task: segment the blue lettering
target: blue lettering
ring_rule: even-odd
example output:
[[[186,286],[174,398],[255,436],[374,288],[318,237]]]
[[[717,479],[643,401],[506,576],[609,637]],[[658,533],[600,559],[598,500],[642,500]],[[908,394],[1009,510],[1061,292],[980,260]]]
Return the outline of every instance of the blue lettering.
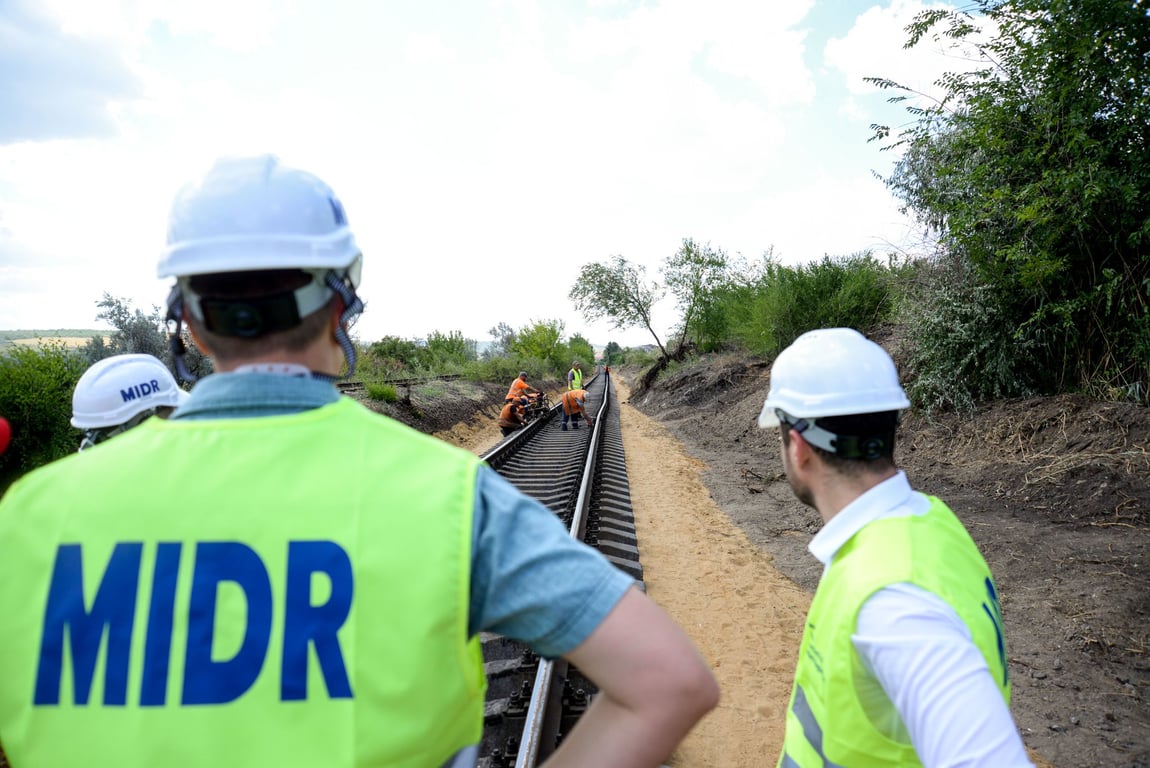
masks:
[[[352,698],[352,692],[337,634],[349,615],[352,602],[354,581],[351,563],[346,551],[332,541],[290,542],[288,553],[285,621],[281,677],[281,699],[286,701],[307,699],[307,666],[309,645],[314,643],[317,658],[330,698]],[[330,599],[322,605],[311,605],[311,581],[314,573],[323,573],[328,577],[331,589]]]
[[[71,664],[73,702],[80,707],[89,703],[99,662],[104,654],[103,705],[125,706],[144,545],[137,541],[116,543],[89,606],[86,602],[81,544],[59,545],[46,601],[33,697],[34,706],[60,705],[66,655]],[[187,611],[187,630],[181,698],[181,705],[225,704],[244,695],[261,675],[269,646],[273,614],[273,591],[268,571],[256,551],[240,542],[203,542],[196,544]],[[309,653],[314,653],[330,699],[352,698],[353,693],[338,634],[350,615],[354,593],[354,574],[350,558],[343,548],[331,541],[288,542],[280,694],[282,701],[307,699]],[[143,642],[139,703],[143,707],[165,707],[171,673],[178,586],[184,544],[160,541],[156,546]],[[239,648],[229,659],[213,658],[213,647],[219,629],[242,631]],[[242,594],[241,624],[233,622],[238,607],[221,603],[220,590],[225,583],[236,585]],[[317,604],[313,597],[313,581],[326,577],[331,592],[325,601]]]
[[[81,546],[77,544],[60,545],[57,550],[44,616],[33,701],[34,705],[59,705],[65,636],[70,639],[70,649],[73,666],[73,692],[75,705],[87,705],[101,644],[106,631],[106,668],[103,703],[108,706],[125,705],[131,640],[142,550],[142,543],[118,543],[114,549],[89,611],[85,609]]]
[[[233,701],[247,691],[259,676],[269,643],[272,617],[272,592],[268,574],[257,553],[245,544],[234,542],[198,543],[192,582],[182,700],[184,705],[218,704]],[[241,647],[231,659],[216,661],[211,658],[213,644],[218,586],[224,582],[234,582],[244,591],[247,604],[247,621]]]
[[[127,389],[122,389],[120,392],[123,402],[129,402],[135,400],[137,396],[136,387],[131,387]]]
[[[990,604],[983,603],[982,607],[993,625],[996,635],[998,655],[1002,671],[1002,683],[1005,687],[1009,682],[1009,672],[1006,658],[1003,623],[1000,605],[996,590],[991,578],[987,577],[985,582]]]
[[[182,545],[178,543],[158,543],[145,643],[140,700],[141,706],[161,706],[165,704],[170,662],[176,588]]]

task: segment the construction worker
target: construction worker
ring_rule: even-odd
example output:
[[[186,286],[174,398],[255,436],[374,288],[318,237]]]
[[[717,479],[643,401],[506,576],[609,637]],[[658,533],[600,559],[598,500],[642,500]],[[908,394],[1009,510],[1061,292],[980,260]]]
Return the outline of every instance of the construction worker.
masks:
[[[497,422],[503,436],[505,437],[518,430],[526,425],[525,416],[525,404],[516,398],[515,400],[507,400],[502,408]]]
[[[0,455],[2,455],[7,449],[11,439],[11,426],[7,419],[0,417]]]
[[[576,360],[572,364],[572,368],[567,372],[568,391],[583,389],[583,375],[580,361]]]
[[[561,427],[561,431],[567,431],[569,420],[572,425],[572,429],[579,429],[580,419],[585,418],[590,428],[594,425],[593,418],[586,412],[585,403],[587,393],[584,389],[565,391],[561,397],[563,413]]]
[[[507,401],[525,396],[538,396],[539,391],[527,384],[527,372],[521,372],[518,376],[512,383],[506,396]]]
[[[84,431],[78,451],[82,451],[136,426],[153,415],[166,418],[187,399],[188,393],[179,386],[166,366],[156,357],[146,354],[122,354],[99,360],[84,372],[73,391],[71,425]]]
[[[333,381],[354,374],[357,354],[347,329],[364,308],[358,294],[362,258],[339,199],[320,178],[267,157],[224,159],[176,194],[158,274],[175,281],[167,304],[177,369],[183,323],[216,372],[196,383],[189,400],[168,420],[152,419],[96,450],[42,467],[17,480],[0,501],[0,609],[7,630],[0,635],[0,739],[13,765],[209,766],[218,764],[296,766],[474,766],[481,741],[486,687],[478,634],[487,631],[523,641],[544,657],[564,657],[595,683],[600,692],[553,756],[557,764],[657,766],[718,699],[714,677],[684,632],[624,574],[595,550],[573,540],[555,514],[509,484],[472,454],[373,412],[339,393]]]
[[[825,523],[808,548],[826,566],[812,602],[800,649],[779,766],[1031,765],[1011,716],[1009,680],[1000,601],[991,572],[961,522],[941,500],[914,491],[892,458],[899,413],[910,406],[890,356],[879,346],[852,329],[834,328],[806,332],[780,354],[772,365],[770,387],[758,423],[763,428],[780,428],[783,469],[796,498],[817,510]]]

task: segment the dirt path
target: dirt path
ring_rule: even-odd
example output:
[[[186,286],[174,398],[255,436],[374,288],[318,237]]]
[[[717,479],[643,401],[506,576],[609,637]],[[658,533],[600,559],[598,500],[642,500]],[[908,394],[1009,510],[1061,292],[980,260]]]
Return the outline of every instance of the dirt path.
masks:
[[[704,768],[711,765],[739,768],[772,764],[781,749],[785,708],[788,701],[795,660],[810,596],[774,569],[769,555],[758,549],[715,503],[699,477],[705,465],[687,455],[680,444],[658,423],[627,404],[628,389],[616,380],[636,528],[647,592],[685,628],[716,672],[722,692],[721,704],[683,742],[670,764],[676,768]]]

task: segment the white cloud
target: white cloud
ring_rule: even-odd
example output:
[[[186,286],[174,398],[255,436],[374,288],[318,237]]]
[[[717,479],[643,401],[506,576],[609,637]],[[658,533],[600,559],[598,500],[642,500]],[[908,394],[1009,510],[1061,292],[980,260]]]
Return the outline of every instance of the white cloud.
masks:
[[[876,86],[864,80],[868,77],[880,77],[892,80],[911,90],[912,102],[925,103],[943,96],[943,91],[936,83],[945,73],[971,71],[985,66],[973,48],[927,35],[909,50],[904,47],[909,35],[906,28],[918,14],[926,10],[955,10],[953,5],[942,3],[924,3],[919,0],[894,0],[889,7],[874,6],[860,15],[846,36],[828,41],[825,50],[825,61],[841,73],[851,94],[857,97],[873,96],[881,92]],[[902,95],[903,91],[881,90],[884,97]],[[849,107],[854,113],[863,108],[856,103]]]
[[[0,92],[4,93],[4,107],[0,114],[0,144],[31,140],[84,137],[109,137],[116,131],[109,105],[117,100],[130,99],[138,95],[139,86],[127,64],[115,48],[103,41],[87,39],[69,33],[32,3],[18,1],[9,4],[0,16]]]
[[[220,154],[271,152],[326,179],[340,195],[365,254],[363,338],[457,330],[481,339],[499,321],[520,327],[533,320],[556,318],[599,344],[613,338],[644,344],[645,330],[623,334],[578,318],[567,296],[581,265],[617,254],[647,266],[650,277],[686,236],[753,257],[773,245],[792,258],[854,252],[881,240],[891,200],[863,161],[844,162],[846,128],[820,136],[806,130],[840,107],[818,99],[825,87],[805,65],[807,39],[798,26],[814,3],[717,2],[597,3],[593,15],[525,0],[496,0],[444,9],[430,4],[269,0],[251,3],[85,0],[47,0],[72,33],[114,48],[142,85],[135,99],[115,101],[118,135],[101,140],[0,145],[0,269],[11,270],[18,252],[27,299],[0,302],[0,327],[43,326],[38,292],[51,289],[90,319],[102,291],[130,298],[142,309],[163,301],[166,286],[154,277],[154,260],[163,243],[166,206],[177,186]],[[827,58],[846,77],[844,52],[860,46],[853,30]],[[661,331],[674,320],[668,303],[656,310]]]

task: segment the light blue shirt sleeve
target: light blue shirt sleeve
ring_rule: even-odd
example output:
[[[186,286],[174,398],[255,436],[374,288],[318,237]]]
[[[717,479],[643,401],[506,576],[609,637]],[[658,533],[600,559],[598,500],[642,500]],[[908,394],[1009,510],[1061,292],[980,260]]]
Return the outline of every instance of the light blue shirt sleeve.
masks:
[[[478,471],[474,512],[469,633],[491,632],[524,642],[542,656],[553,658],[563,655],[581,644],[611,611],[635,580],[612,564],[598,551],[572,538],[556,514],[522,492],[485,465]]]

